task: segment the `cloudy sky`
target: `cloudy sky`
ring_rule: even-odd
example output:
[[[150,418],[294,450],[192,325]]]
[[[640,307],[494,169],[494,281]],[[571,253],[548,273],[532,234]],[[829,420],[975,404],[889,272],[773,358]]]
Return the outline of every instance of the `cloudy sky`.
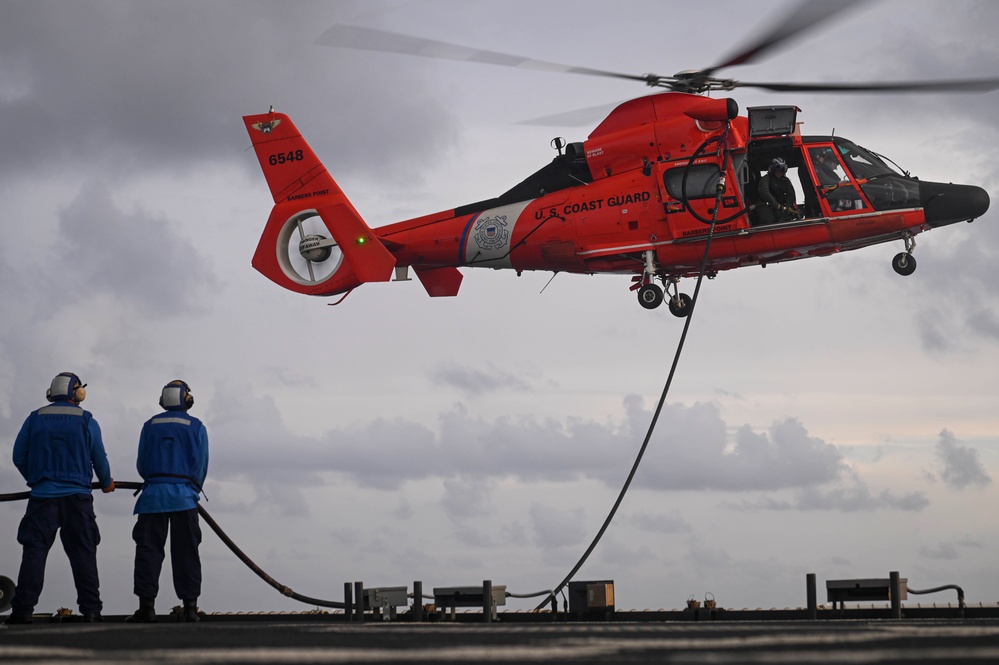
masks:
[[[101,423],[115,478],[132,481],[138,432],[169,379],[188,380],[212,440],[206,508],[248,555],[277,580],[308,596],[340,600],[344,581],[370,586],[504,584],[516,594],[553,588],[579,559],[612,505],[645,435],[682,330],[682,320],[638,306],[626,276],[550,276],[467,269],[459,297],[430,299],[418,281],[366,285],[337,306],[279,289],[249,265],[272,204],[240,117],[274,107],[292,117],[372,227],[496,196],[551,160],[553,136],[580,142],[596,124],[540,128],[523,121],[648,94],[635,83],[317,46],[324,30],[342,22],[575,65],[640,74],[709,66],[785,12],[789,3],[449,1],[204,2],[0,0],[0,442],[0,493],[25,489],[8,453],[25,415],[41,405],[53,374],[71,369],[89,383],[86,405]],[[996,276],[999,218],[995,207],[975,223],[950,226],[918,237],[916,274],[899,278],[889,264],[900,243],[827,258],[728,272],[704,284],[675,380],[647,454],[611,527],[575,579],[616,581],[618,608],[677,608],[710,592],[722,607],[795,607],[805,604],[805,578],[882,577],[896,569],[916,588],[960,583],[970,603],[999,601],[994,512],[999,505],[999,281]],[[848,14],[758,63],[726,72],[744,80],[873,80],[997,76],[999,4],[981,1],[881,0]],[[806,133],[842,135],[885,155],[924,180],[975,184],[998,193],[996,95],[792,95],[739,91],[739,106],[798,104]],[[259,581],[206,528],[202,606],[207,611],[305,610]],[[132,494],[95,497],[103,539],[99,554],[106,614],[131,612]],[[76,606],[67,557],[55,551],[38,611]],[[24,503],[5,503],[0,511],[0,573],[15,578],[21,551],[13,539]],[[173,604],[169,571],[163,572],[160,610]]]

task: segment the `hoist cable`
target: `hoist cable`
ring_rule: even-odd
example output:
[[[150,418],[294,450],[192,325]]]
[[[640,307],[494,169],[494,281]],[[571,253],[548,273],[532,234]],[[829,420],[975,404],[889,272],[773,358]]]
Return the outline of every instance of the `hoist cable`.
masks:
[[[715,205],[713,211],[704,251],[699,268],[698,276],[686,319],[669,372],[667,379],[642,444],[625,482],[618,495],[611,509],[597,533],[577,563],[553,591],[552,597],[564,588],[586,561],[608,528],[631,484],[645,453],[663,408],[674,377],[689,328],[706,268],[722,198],[726,185],[725,173],[728,160],[728,152],[724,144],[728,131],[724,135],[707,140],[692,156],[686,168],[689,170],[698,156],[710,144],[722,141],[723,158],[721,168],[721,177],[716,187]],[[690,208],[684,190],[683,194],[685,207]],[[535,611],[541,610],[548,602],[536,606]],[[686,172],[683,181],[685,190]]]

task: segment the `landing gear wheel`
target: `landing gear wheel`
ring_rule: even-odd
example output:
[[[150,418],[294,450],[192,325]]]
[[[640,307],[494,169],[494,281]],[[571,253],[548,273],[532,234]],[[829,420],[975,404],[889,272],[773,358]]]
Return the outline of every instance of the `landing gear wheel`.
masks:
[[[677,317],[682,318],[688,317],[691,311],[692,300],[690,296],[684,293],[680,293],[675,297],[671,298],[669,301],[669,309],[672,314]]]
[[[660,306],[664,299],[664,295],[663,291],[658,285],[650,283],[642,286],[638,289],[638,299],[640,304],[647,309],[654,309]]]
[[[894,257],[892,261],[892,267],[897,274],[905,276],[911,275],[916,270],[916,261],[910,252],[901,252]]]
[[[15,583],[10,579],[4,576],[0,576],[0,613],[5,612],[11,608],[12,601],[15,589]]]

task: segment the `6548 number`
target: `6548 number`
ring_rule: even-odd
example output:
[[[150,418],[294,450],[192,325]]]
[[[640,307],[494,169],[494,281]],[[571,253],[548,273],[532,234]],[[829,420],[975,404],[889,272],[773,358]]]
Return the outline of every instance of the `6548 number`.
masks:
[[[303,150],[297,150],[284,153],[271,154],[268,158],[268,161],[271,166],[274,166],[302,160],[304,159],[304,155]]]

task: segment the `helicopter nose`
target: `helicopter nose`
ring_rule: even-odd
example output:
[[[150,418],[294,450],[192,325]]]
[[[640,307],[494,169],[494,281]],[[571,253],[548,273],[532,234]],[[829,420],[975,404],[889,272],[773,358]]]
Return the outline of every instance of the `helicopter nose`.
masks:
[[[989,209],[990,197],[985,190],[977,186],[926,182],[921,182],[919,187],[920,199],[923,203],[926,223],[933,227],[937,227],[964,221],[970,221],[983,215]]]

